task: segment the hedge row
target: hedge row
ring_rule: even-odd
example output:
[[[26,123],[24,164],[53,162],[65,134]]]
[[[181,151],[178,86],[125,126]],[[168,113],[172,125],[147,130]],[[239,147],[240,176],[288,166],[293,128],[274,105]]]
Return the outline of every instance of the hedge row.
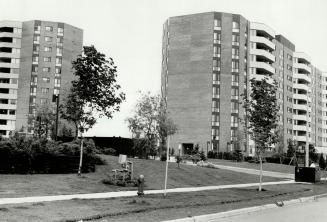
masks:
[[[11,138],[0,141],[0,173],[22,174],[33,173],[77,173],[79,164],[79,141],[75,141],[67,143],[57,142],[45,140],[40,140],[36,138],[16,135]],[[100,157],[97,156],[95,146],[92,141],[85,141],[85,148],[83,154],[83,159],[82,172],[94,172],[96,164],[104,164]]]

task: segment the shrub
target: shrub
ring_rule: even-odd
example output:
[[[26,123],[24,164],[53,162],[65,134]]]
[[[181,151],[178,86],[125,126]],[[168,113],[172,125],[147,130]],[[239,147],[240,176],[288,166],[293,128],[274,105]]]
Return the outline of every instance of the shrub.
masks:
[[[167,155],[165,151],[164,153],[161,154],[160,159],[162,161],[166,161],[167,160],[167,156],[165,155]]]
[[[237,149],[235,151],[234,149],[232,156],[233,154],[233,160],[237,160],[235,161],[239,162],[243,160],[243,154],[241,150]]]
[[[326,167],[326,163],[325,159],[323,155],[323,153],[321,153],[320,156],[319,161],[319,165],[321,169],[325,169]]]
[[[113,155],[113,156],[117,155],[117,153],[115,149],[111,148],[104,147],[103,149],[102,147],[102,153],[108,155]]]
[[[200,158],[202,161],[206,161],[207,158],[204,152],[205,151],[201,151],[200,154]]]

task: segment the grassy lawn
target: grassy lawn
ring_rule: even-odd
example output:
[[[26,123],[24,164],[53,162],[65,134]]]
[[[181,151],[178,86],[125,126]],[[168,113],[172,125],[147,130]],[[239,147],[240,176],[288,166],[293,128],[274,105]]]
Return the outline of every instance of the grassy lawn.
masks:
[[[74,174],[52,174],[20,175],[14,175],[0,174],[0,198],[9,197],[37,196],[46,195],[72,194],[81,193],[105,192],[127,190],[132,190],[137,188],[125,187],[121,187],[106,185],[101,182],[112,169],[119,168],[118,157],[110,156],[102,156],[109,164],[101,166],[97,166],[96,173],[84,174],[81,178]],[[240,173],[224,170],[182,165],[179,169],[176,163],[169,163],[169,169],[168,188],[199,186],[233,184],[258,182],[258,176]],[[163,189],[165,168],[165,162],[152,160],[132,159],[134,163],[134,169],[135,175],[141,174],[145,175],[146,189]],[[264,177],[264,182],[280,180],[274,178]]]
[[[314,185],[308,184],[301,184],[270,186],[263,187],[268,191],[259,192],[254,188],[230,189],[224,190],[169,194],[165,199],[162,195],[147,195],[141,198],[136,197],[92,200],[76,200],[52,202],[48,202],[33,204],[24,204],[0,206],[0,217],[2,221],[75,221],[82,219],[85,221],[96,221],[100,222],[111,221],[118,221],[122,222],[129,221],[156,221],[180,218],[211,213],[215,213],[234,209],[272,203],[276,201],[287,200],[305,196],[311,196],[327,192],[326,182]]]
[[[214,163],[229,166],[241,167],[244,168],[255,169],[259,170],[260,168],[260,164],[245,162],[236,162],[228,160],[214,159],[210,159],[207,161]],[[268,171],[278,172],[283,173],[287,173],[294,174],[295,170],[295,166],[286,165],[282,164],[268,163],[263,163],[263,170]],[[327,172],[325,171],[321,171],[321,176],[323,177],[327,177]]]

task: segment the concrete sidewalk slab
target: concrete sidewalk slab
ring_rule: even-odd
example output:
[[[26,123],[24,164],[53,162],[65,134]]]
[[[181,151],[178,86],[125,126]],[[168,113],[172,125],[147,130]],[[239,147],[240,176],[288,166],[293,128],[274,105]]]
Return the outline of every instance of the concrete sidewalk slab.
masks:
[[[219,221],[219,219],[245,214],[273,208],[279,208],[276,203],[272,204],[268,204],[260,206],[251,207],[238,209],[234,210],[211,214],[210,214],[195,216],[184,218],[172,220],[162,221],[165,222],[202,222]],[[317,200],[318,198],[322,198],[327,196],[327,194],[321,194],[323,195],[318,195],[300,198],[290,200],[286,201],[283,201],[283,206],[287,206],[290,205],[303,203],[307,202],[311,202]]]
[[[218,169],[222,169],[245,173],[250,174],[258,175],[260,174],[260,170],[252,169],[248,168],[244,168],[231,166],[221,165],[219,164],[209,163],[213,166]],[[268,171],[262,171],[264,177],[265,176],[280,178],[293,179],[294,179],[294,174],[290,174],[278,172]]]
[[[137,191],[121,191],[117,192],[96,193],[82,194],[63,195],[49,196],[37,196],[31,197],[9,198],[0,198],[0,205],[13,204],[29,203],[42,202],[57,201],[77,199],[99,199],[121,197],[128,197],[137,196]],[[259,183],[249,183],[245,184],[239,184],[225,185],[213,186],[197,187],[175,188],[171,189],[167,189],[167,193],[191,192],[203,191],[212,190],[216,190],[234,188],[241,188],[248,187],[259,186]],[[270,182],[266,182],[262,184],[263,186],[268,185],[291,184],[298,183],[293,180],[288,180],[286,181]],[[165,190],[148,190],[143,192],[146,194],[163,194]]]

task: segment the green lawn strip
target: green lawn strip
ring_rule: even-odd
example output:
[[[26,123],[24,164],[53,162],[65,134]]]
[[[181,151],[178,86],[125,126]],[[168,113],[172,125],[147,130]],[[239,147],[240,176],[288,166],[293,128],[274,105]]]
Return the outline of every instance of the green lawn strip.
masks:
[[[188,214],[194,215],[198,215],[206,213],[214,213],[236,208],[253,206],[263,204],[305,196],[309,196],[327,192],[326,183],[316,185],[304,184],[276,185],[274,186],[263,186],[268,191],[260,192],[256,191],[256,187],[237,189],[232,189],[183,193],[169,193],[165,199],[162,195],[146,195],[142,198],[134,197],[90,200],[80,199],[65,201],[49,202],[30,204],[9,205],[3,206],[6,210],[0,210],[0,218],[6,219],[14,221],[76,221],[80,219],[88,221],[96,221],[100,219],[104,219],[110,221],[134,221],[151,221],[157,221],[156,215],[162,219],[172,219],[182,217],[187,217]]]
[[[96,173],[89,173],[79,177],[75,174],[47,174],[25,175],[16,175],[0,174],[0,198],[13,197],[36,196],[55,195],[85,193],[108,192],[130,190],[136,190],[136,187],[121,187],[106,185],[101,182],[112,170],[120,167],[118,163],[118,157],[112,156],[106,156],[102,156],[108,164],[103,166],[97,166]],[[178,168],[176,163],[169,163],[168,188],[172,188],[217,185],[248,183],[259,182],[258,176],[235,172],[227,170],[184,165]],[[164,189],[165,162],[152,160],[136,159],[128,159],[134,162],[134,175],[137,176],[143,174],[145,178],[146,189]],[[275,178],[265,177],[264,182],[277,181],[281,179]]]

